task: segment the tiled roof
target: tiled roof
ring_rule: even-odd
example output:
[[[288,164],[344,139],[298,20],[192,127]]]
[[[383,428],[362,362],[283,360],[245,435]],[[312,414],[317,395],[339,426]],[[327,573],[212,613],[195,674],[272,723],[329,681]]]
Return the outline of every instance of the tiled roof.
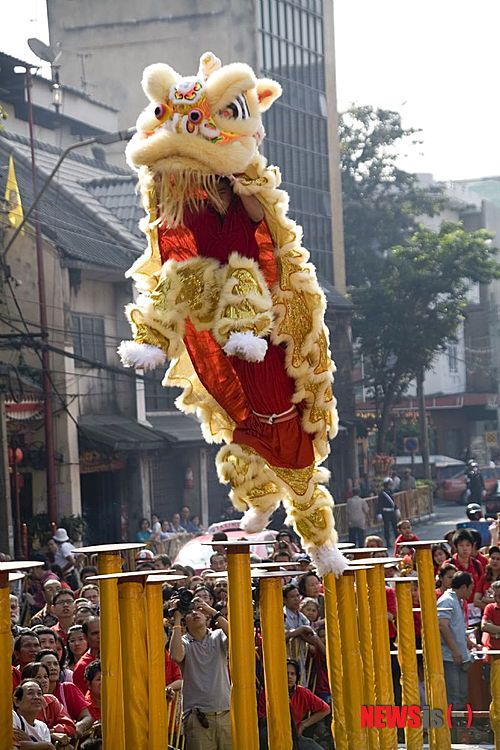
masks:
[[[124,177],[131,178],[131,173],[118,167],[72,153],[63,162],[39,204],[39,213],[43,232],[54,241],[66,257],[85,263],[115,268],[125,271],[144,248],[144,241],[128,230],[116,215],[98,200],[87,187],[87,183],[111,176],[115,179]],[[33,201],[29,139],[3,130],[0,134],[0,190],[3,194],[7,173],[9,154],[13,155],[22,204],[26,209]],[[37,188],[39,189],[59,158],[61,151],[51,146],[37,142],[35,151],[38,175]]]
[[[141,238],[144,236],[138,225],[140,220],[144,215],[144,210],[140,204],[140,198],[136,191],[137,179],[134,175],[120,176],[116,175],[90,181],[86,185],[87,190],[105,207],[117,217],[126,227],[129,231]]]

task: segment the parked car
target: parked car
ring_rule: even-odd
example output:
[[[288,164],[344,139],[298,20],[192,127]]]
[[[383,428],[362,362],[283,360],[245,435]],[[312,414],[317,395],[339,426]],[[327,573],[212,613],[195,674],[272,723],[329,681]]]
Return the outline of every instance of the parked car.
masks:
[[[458,504],[467,504],[468,500],[466,492],[467,485],[465,467],[452,476],[442,481],[437,493],[440,498],[446,502],[454,502]],[[479,469],[484,481],[486,493],[486,498],[495,490],[497,482],[500,478],[500,469],[497,467],[491,467],[488,465],[481,465]]]
[[[236,522],[224,522],[224,524],[215,524],[209,528],[225,532],[229,540],[246,539],[257,544],[251,547],[251,552],[264,560],[271,556],[274,550],[273,545],[278,532],[267,529],[261,532],[249,534],[240,529]],[[197,574],[201,571],[210,567],[210,557],[215,551],[210,544],[212,540],[213,533],[207,533],[190,540],[182,547],[174,561],[174,564],[189,565],[194,568]]]

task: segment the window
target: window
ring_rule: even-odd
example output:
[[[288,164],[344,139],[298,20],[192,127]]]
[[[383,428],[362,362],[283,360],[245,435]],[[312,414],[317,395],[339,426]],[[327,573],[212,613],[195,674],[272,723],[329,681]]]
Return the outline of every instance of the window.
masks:
[[[72,314],[72,325],[74,352],[78,356],[84,357],[95,361],[105,363],[106,359],[104,324],[104,317],[84,314]]]
[[[458,372],[458,361],[457,348],[456,344],[449,344],[448,347],[448,364],[450,373],[454,373]]]
[[[147,373],[148,377],[145,381],[145,394],[146,412],[177,412],[174,401],[179,395],[179,390],[175,388],[165,387],[161,385],[164,375],[164,367]]]

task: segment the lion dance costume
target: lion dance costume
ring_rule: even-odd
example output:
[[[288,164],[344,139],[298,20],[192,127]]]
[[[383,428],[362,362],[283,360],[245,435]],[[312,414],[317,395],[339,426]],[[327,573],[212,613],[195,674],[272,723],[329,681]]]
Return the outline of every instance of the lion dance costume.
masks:
[[[278,188],[281,174],[257,151],[264,134],[261,116],[281,94],[280,84],[268,79],[257,79],[249,66],[237,63],[224,66],[212,53],[205,53],[196,77],[182,77],[168,65],[156,64],[145,69],[142,86],[151,103],[138,118],[137,131],[127,147],[128,162],[137,172],[146,215],[143,227],[148,237],[148,248],[127,273],[135,282],[140,296],[126,309],[135,340],[122,343],[119,350],[124,365],[149,369],[171,360],[163,384],[184,389],[175,403],[181,411],[198,415],[206,441],[225,444],[216,455],[219,480],[231,484],[230,499],[244,514],[241,526],[248,532],[263,530],[277,504],[283,499],[289,516],[320,573],[340,573],[346,564],[336,547],[331,495],[325,487],[329,472],[320,466],[329,452],[328,439],[335,437],[338,421],[332,387],[333,362],[330,357],[328,331],[324,324],[325,301],[307,251],[301,247],[301,230],[287,215],[288,195]],[[242,204],[246,196],[257,198],[266,218],[254,223]],[[229,178],[233,193],[226,211],[220,210],[220,178]]]

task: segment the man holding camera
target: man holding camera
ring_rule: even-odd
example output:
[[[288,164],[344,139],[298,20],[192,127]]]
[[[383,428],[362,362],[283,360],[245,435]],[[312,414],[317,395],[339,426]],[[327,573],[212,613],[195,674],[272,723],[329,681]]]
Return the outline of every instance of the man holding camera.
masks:
[[[226,619],[215,609],[196,596],[190,604],[179,606],[179,601],[174,601],[175,606],[173,631],[170,644],[170,654],[181,668],[183,676],[183,729],[186,740],[186,750],[231,750],[230,701],[230,685],[228,667],[228,624]],[[184,617],[187,632],[183,636],[181,622]],[[219,626],[215,629],[209,628],[208,624]]]

